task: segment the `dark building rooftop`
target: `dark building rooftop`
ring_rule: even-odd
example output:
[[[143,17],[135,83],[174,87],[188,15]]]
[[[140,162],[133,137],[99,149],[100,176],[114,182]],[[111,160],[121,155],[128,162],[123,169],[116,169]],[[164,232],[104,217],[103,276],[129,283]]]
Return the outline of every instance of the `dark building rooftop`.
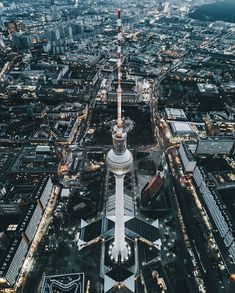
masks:
[[[159,230],[155,227],[150,224],[145,222],[142,220],[135,218],[133,218],[125,223],[125,227],[130,230],[136,233],[141,237],[148,240],[149,241],[154,242],[158,240],[160,236],[159,234]]]
[[[107,277],[108,276],[117,282],[122,282],[134,274],[130,272],[130,271],[123,267],[118,265],[115,265],[113,269],[107,273]]]
[[[57,173],[58,167],[58,158],[53,147],[49,147],[49,145],[46,149],[42,149],[42,151],[40,151],[39,147],[31,146],[26,146],[22,147],[19,153],[9,170],[9,174],[12,175],[29,174],[45,174],[45,173],[54,175]]]

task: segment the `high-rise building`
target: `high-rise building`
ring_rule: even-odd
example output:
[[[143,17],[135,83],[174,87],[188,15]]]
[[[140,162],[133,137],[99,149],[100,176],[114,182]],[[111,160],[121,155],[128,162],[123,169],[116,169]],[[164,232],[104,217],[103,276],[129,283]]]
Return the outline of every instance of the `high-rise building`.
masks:
[[[73,39],[73,35],[72,28],[71,26],[67,26],[65,27],[64,28],[64,32],[65,36],[67,39],[71,39],[72,40]]]
[[[12,35],[12,40],[15,46],[19,48],[23,48],[26,49],[31,48],[33,44],[32,43],[32,39],[30,35],[23,34],[22,32],[13,32]]]
[[[27,48],[25,49],[31,48],[33,44],[32,45],[32,41],[31,36],[27,35],[23,35],[21,38],[21,44],[22,48]]]
[[[22,33],[18,32],[13,32],[12,35],[12,40],[13,42],[16,47],[20,47],[21,45],[21,39]]]
[[[55,28],[51,30],[51,35],[52,41],[56,41],[60,39],[60,32],[58,28]]]
[[[0,47],[5,48],[5,43],[3,38],[3,34],[1,32],[0,35]]]

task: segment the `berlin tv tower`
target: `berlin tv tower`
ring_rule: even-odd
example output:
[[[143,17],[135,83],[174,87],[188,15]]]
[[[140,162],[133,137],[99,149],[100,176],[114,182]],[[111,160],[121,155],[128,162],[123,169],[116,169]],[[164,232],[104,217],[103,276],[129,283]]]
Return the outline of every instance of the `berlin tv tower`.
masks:
[[[125,240],[124,212],[124,178],[125,174],[131,171],[133,162],[133,158],[131,153],[127,148],[126,144],[127,134],[123,127],[122,114],[122,83],[121,85],[122,75],[121,71],[122,59],[121,48],[122,34],[121,9],[117,9],[117,15],[118,19],[117,20],[118,31],[117,38],[118,43],[117,52],[118,85],[117,90],[117,123],[114,128],[112,133],[113,145],[112,149],[108,153],[106,159],[108,168],[115,176],[115,231],[114,240],[113,244],[111,244],[109,253],[111,258],[116,262],[125,262],[128,258],[130,252],[130,248],[127,244]]]

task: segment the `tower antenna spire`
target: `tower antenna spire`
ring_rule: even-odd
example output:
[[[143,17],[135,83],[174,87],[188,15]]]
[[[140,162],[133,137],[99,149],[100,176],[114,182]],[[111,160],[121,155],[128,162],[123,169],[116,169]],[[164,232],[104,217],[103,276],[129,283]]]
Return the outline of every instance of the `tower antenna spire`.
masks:
[[[117,97],[117,125],[118,129],[122,129],[123,125],[122,118],[122,67],[121,69],[122,63],[122,47],[121,45],[123,36],[122,35],[122,25],[121,12],[121,8],[118,8],[117,11],[117,44],[118,42],[117,51],[117,60],[118,78]]]

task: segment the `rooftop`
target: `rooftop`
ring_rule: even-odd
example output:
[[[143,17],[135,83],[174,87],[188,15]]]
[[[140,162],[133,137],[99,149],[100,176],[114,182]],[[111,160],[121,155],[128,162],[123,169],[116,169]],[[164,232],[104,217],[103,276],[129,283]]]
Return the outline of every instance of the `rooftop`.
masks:
[[[172,108],[165,108],[165,112],[167,117],[167,119],[172,120],[182,120],[186,121],[187,119],[187,117],[185,113],[182,109]]]
[[[217,88],[218,87],[212,84],[206,84],[198,83],[197,85],[198,89],[201,94],[217,94],[219,93]]]
[[[170,124],[174,134],[180,134],[184,135],[193,134],[194,132],[192,127],[190,123],[178,121],[174,121],[176,122],[170,122]]]
[[[9,171],[9,173],[13,174],[14,173],[30,173],[28,174],[37,173],[55,173],[57,172],[58,164],[58,159],[56,155],[55,150],[50,147],[46,146],[40,147],[42,146],[23,146],[18,155],[12,165]],[[50,153],[48,153],[49,147],[50,149]]]

